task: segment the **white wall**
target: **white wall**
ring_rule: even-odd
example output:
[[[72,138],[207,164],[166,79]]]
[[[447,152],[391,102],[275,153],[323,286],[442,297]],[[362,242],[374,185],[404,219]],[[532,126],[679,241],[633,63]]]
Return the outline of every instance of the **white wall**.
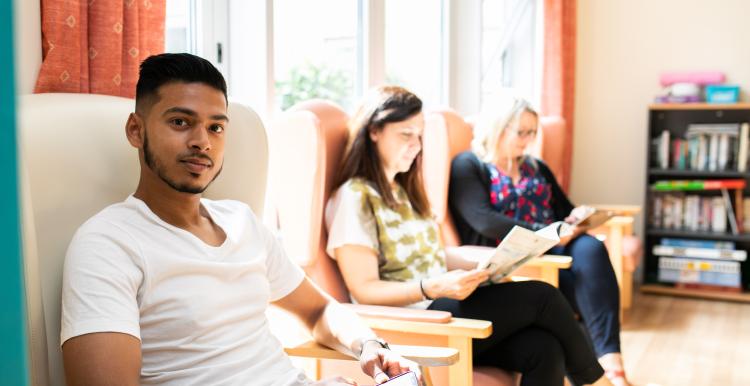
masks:
[[[645,184],[647,106],[660,89],[658,82],[660,72],[671,70],[721,70],[727,74],[728,82],[738,83],[744,90],[742,97],[747,100],[750,84],[750,0],[718,0],[710,2],[703,0],[578,0],[578,18],[574,149],[571,194],[576,203],[643,204]]]
[[[31,94],[33,90],[42,59],[41,34],[41,25],[40,0],[14,0],[14,25],[16,60],[16,86],[18,94]]]

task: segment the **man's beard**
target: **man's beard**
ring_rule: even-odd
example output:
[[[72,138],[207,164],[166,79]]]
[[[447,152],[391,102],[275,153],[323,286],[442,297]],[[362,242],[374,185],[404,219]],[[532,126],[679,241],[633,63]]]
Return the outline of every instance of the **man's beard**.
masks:
[[[172,188],[177,191],[182,193],[199,194],[203,193],[208,187],[221,173],[223,166],[218,171],[211,181],[204,186],[195,186],[188,184],[180,184],[174,181],[167,176],[165,169],[155,158],[148,145],[148,141],[146,132],[144,132],[144,141],[143,146],[145,163],[159,178]]]

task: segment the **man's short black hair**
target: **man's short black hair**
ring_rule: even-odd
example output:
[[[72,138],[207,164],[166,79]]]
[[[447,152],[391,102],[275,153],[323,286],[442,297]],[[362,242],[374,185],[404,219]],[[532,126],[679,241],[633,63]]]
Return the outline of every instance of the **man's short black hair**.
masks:
[[[188,83],[202,83],[222,92],[227,99],[227,87],[223,75],[206,59],[187,53],[165,53],[148,57],[141,63],[138,82],[136,88],[136,111],[149,107],[157,101],[154,97],[158,97],[157,91],[163,85],[175,82]]]

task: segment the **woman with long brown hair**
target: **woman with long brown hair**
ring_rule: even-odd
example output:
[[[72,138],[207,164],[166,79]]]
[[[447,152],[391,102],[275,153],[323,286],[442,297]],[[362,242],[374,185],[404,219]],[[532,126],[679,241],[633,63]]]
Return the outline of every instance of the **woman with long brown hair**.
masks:
[[[542,282],[534,281],[478,286],[488,280],[488,272],[475,269],[477,263],[458,249],[447,251],[442,247],[422,182],[421,169],[421,138],[424,127],[421,99],[401,87],[380,87],[370,93],[350,123],[350,141],[337,178],[337,189],[326,208],[326,222],[329,229],[327,251],[337,262],[354,301],[369,304],[414,307],[449,311],[456,317],[490,320],[493,324],[493,334],[488,338],[474,343],[474,363],[522,373],[522,385],[562,385],[566,373],[577,384],[610,385],[590,346],[574,318],[571,308],[557,289]]]

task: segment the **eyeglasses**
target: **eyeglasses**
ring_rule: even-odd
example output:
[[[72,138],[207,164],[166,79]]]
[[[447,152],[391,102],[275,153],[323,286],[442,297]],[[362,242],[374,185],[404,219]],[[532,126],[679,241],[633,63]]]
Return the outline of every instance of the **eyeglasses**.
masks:
[[[536,136],[537,134],[537,129],[531,129],[527,130],[514,130],[514,132],[518,138],[524,139],[525,138],[532,138]]]

